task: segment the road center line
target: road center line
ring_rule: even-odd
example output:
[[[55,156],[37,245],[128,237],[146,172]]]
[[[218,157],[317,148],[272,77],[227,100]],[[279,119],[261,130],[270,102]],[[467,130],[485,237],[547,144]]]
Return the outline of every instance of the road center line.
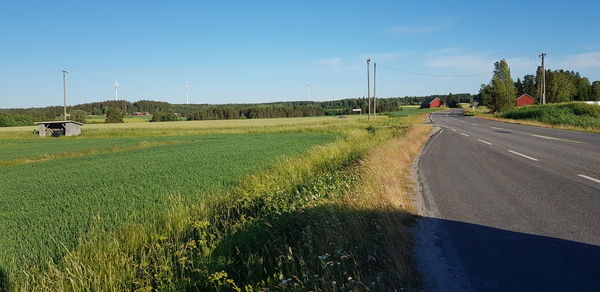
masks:
[[[582,144],[582,142],[573,140],[558,138],[546,136],[533,134],[529,134],[532,136],[545,139],[554,140],[569,142],[575,143]]]
[[[519,153],[515,151],[510,150],[506,150],[509,152],[523,157],[534,161],[538,161],[538,159],[528,156],[524,154]]]
[[[589,180],[597,183],[600,183],[600,179],[593,178],[582,174],[578,174],[578,176]]]
[[[505,130],[503,128],[495,127],[491,126],[490,128],[498,130]]]
[[[469,135],[464,133],[460,133],[460,134],[468,137]]]
[[[485,144],[490,145],[494,145],[492,143],[479,139],[476,140],[478,141]]]

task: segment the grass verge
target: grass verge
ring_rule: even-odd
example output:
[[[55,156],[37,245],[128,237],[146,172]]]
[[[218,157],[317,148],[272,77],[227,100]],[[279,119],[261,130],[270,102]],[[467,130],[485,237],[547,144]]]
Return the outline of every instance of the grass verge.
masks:
[[[410,177],[410,163],[427,139],[431,127],[424,125],[404,127],[383,118],[374,125],[343,130],[345,138],[328,145],[317,147],[303,157],[285,160],[268,169],[247,177],[232,189],[191,205],[175,197],[167,211],[157,218],[144,223],[128,224],[114,230],[96,229],[80,240],[78,246],[59,261],[37,269],[33,267],[12,275],[11,290],[71,290],[199,290],[246,291],[266,288],[295,291],[316,290],[418,290],[420,283],[414,264],[411,242],[406,226],[413,220],[410,211],[412,191]]]
[[[600,133],[600,106],[574,102],[569,103],[564,103],[518,107],[496,116],[490,113],[484,106],[477,109],[467,109],[464,115],[474,116],[485,119],[516,124],[579,131],[583,132]]]

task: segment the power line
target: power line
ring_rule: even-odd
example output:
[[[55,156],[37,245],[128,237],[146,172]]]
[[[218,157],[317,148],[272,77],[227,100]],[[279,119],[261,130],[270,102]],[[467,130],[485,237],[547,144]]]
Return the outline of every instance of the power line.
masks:
[[[383,65],[380,64],[380,67],[387,68],[385,69],[396,71],[403,73],[421,76],[432,77],[468,77],[485,75],[493,73],[489,71],[487,72],[468,74],[460,74],[452,75],[440,74],[436,74],[422,73],[409,71],[396,68]]]

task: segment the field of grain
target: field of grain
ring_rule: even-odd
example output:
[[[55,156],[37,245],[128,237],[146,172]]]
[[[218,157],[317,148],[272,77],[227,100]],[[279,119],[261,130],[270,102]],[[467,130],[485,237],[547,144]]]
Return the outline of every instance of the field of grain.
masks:
[[[380,207],[389,203],[371,199],[367,191],[350,194],[359,188],[363,179],[357,164],[372,148],[396,137],[402,137],[424,111],[408,110],[400,117],[325,117],[253,120],[205,121],[100,125],[84,125],[84,134],[78,137],[33,138],[29,127],[0,129],[0,149],[7,150],[0,159],[0,179],[5,183],[0,198],[4,203],[0,210],[0,249],[0,284],[19,290],[55,290],[106,289],[110,290],[161,289],[173,290],[202,289],[230,291],[242,286],[278,288],[296,276],[295,285],[304,289],[323,289],[336,282],[335,289],[366,288],[365,283],[382,278],[380,285],[402,286],[411,290],[418,285],[407,242],[397,242],[404,251],[398,257],[407,262],[400,267],[389,261],[372,262],[373,253],[396,253],[367,239],[382,236],[378,230]],[[408,215],[400,209],[391,214],[386,211],[380,220],[393,220],[393,225],[403,230]],[[341,267],[333,270],[321,264],[328,255],[336,254]]]
[[[5,267],[25,263],[37,263],[52,257],[58,258],[64,249],[73,247],[78,235],[92,224],[97,223],[104,227],[111,227],[123,222],[139,220],[146,213],[160,212],[170,197],[196,199],[199,195],[230,186],[241,177],[266,166],[282,157],[298,155],[312,146],[333,141],[335,135],[303,133],[295,134],[207,135],[202,136],[131,138],[77,139],[62,138],[58,139],[18,140],[3,141],[0,145],[0,163],[4,160],[28,158],[59,151],[84,151],[90,147],[109,148],[137,145],[142,141],[175,141],[179,143],[121,151],[112,151],[78,157],[49,159],[34,163],[2,167],[0,178],[3,183],[0,199],[3,203],[0,207],[0,234],[4,234],[0,241],[0,265]]]
[[[185,121],[150,123],[95,124],[87,124],[82,127],[82,135],[72,139],[89,138],[139,137],[158,136],[174,136],[208,134],[241,133],[262,133],[285,132],[311,132],[336,131],[344,127],[362,124],[367,124],[367,117],[355,115],[343,118],[337,117],[310,117],[294,118],[260,119],[215,120],[195,121]],[[20,127],[6,127],[0,128],[0,140],[35,138],[33,131],[37,128],[33,126],[24,126]]]

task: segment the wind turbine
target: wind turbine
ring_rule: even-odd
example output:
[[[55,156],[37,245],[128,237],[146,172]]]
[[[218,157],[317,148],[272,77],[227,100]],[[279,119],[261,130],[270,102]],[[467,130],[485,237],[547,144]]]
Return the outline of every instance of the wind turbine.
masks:
[[[190,87],[189,82],[186,81],[185,90],[186,88],[186,104],[189,104],[189,89]]]
[[[306,84],[307,90],[307,100],[310,100],[310,84]]]
[[[114,83],[115,91],[115,101],[119,100],[118,99],[118,88],[120,85],[116,79],[115,81],[115,85]]]

